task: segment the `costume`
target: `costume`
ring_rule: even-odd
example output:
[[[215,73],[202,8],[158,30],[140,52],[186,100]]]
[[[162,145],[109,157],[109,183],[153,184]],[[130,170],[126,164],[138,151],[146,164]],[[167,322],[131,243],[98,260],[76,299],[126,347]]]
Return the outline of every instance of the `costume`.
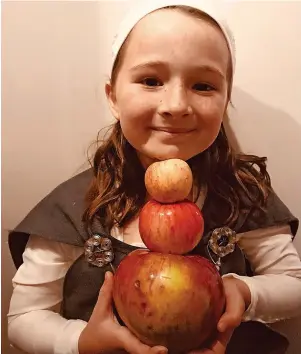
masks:
[[[112,265],[116,268],[123,257],[136,248],[136,247],[124,243],[110,236],[104,226],[100,224],[99,220],[95,219],[90,230],[86,230],[82,221],[82,215],[85,208],[84,197],[93,177],[92,170],[87,170],[60,185],[40,202],[28,215],[9,235],[9,245],[15,265],[19,267],[22,263],[22,254],[30,234],[35,234],[48,239],[81,247],[85,246],[87,240],[96,234],[111,241],[114,255]],[[64,297],[61,310],[62,316],[68,319],[80,319],[88,321],[96,302],[99,290],[103,282],[105,271],[111,270],[109,264],[99,268],[88,261],[84,253],[72,265],[66,275],[64,285]],[[229,345],[228,353],[232,354],[253,353],[274,353],[274,347],[278,348],[275,353],[284,353],[288,344],[285,338],[274,332],[264,325],[258,322],[245,322],[237,329]],[[256,221],[252,213],[244,214],[244,218],[239,218],[237,225],[233,228],[237,233],[275,225],[290,224],[293,236],[295,235],[298,227],[298,221],[274,193],[270,194],[266,216],[260,223]],[[252,275],[244,256],[239,247],[235,244],[235,251],[222,258],[220,273],[224,274],[232,272],[242,275]],[[193,252],[211,259],[212,255],[208,249],[208,243],[213,231],[223,225],[215,225],[205,218],[205,230],[203,239]],[[255,334],[263,339],[260,342],[254,338]],[[206,214],[207,202],[203,208],[203,213]]]

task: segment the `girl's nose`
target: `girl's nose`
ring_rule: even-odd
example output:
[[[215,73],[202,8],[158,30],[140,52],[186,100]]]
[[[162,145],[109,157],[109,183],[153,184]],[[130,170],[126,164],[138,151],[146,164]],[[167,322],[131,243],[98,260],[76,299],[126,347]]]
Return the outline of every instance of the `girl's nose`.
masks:
[[[165,88],[164,92],[163,92],[158,111],[163,116],[173,118],[179,118],[187,116],[192,114],[192,110],[186,90],[182,85],[178,85],[173,87]]]

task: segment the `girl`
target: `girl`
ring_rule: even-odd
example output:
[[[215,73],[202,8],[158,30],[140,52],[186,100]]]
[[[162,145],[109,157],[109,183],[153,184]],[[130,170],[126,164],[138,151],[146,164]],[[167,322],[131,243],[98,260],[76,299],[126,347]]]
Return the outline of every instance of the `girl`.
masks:
[[[235,154],[229,144],[223,125],[231,95],[235,58],[234,43],[230,32],[212,0],[184,1],[159,0],[147,4],[141,1],[127,14],[118,31],[113,44],[113,57],[111,77],[105,88],[111,111],[116,120],[110,136],[96,151],[92,168],[62,184],[39,203],[10,235],[11,253],[18,270],[13,280],[14,289],[9,312],[9,338],[14,345],[29,353],[46,354],[94,354],[120,351],[134,354],[167,353],[164,347],[150,347],[142,343],[117,321],[112,308],[112,293],[113,277],[109,270],[117,266],[122,258],[138,247],[143,247],[137,225],[139,211],[149,197],[144,186],[144,170],[154,161],[175,158],[186,160],[193,171],[194,185],[190,197],[202,210],[205,221],[205,233],[203,239],[193,252],[211,259],[221,271],[227,299],[225,312],[218,324],[219,335],[214,341],[192,353],[266,353],[284,353],[287,348],[287,340],[263,324],[294,316],[301,313],[301,262],[291,240],[296,233],[298,222],[272,191],[264,159],[254,156]],[[105,240],[108,251],[106,260],[88,250],[92,241],[98,243]],[[223,245],[226,236],[226,243],[234,242],[235,250],[228,255],[220,254],[216,245]],[[235,244],[234,232],[238,234],[239,241]]]

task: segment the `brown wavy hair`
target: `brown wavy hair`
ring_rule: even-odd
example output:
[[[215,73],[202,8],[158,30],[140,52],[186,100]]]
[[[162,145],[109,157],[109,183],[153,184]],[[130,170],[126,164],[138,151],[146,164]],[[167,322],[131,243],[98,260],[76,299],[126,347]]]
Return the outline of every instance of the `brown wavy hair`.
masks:
[[[199,192],[204,185],[207,189],[205,223],[208,219],[221,225],[234,226],[238,219],[239,214],[253,210],[263,211],[270,189],[270,178],[266,169],[266,157],[236,153],[229,143],[223,123],[216,139],[208,149],[187,161],[193,172],[195,186]],[[121,228],[138,214],[145,202],[146,196],[146,191],[144,183],[144,175],[145,171],[140,162],[136,152],[123,135],[119,120],[109,128],[109,136],[101,140],[97,138],[98,147],[94,156],[90,162],[94,172],[94,177],[86,197],[88,205],[83,218],[87,226],[91,225],[93,219],[97,217],[108,232],[116,224]],[[117,77],[127,45],[128,38],[121,48],[112,69],[111,84],[114,90]],[[168,6],[172,9],[179,9],[198,18],[203,18],[217,25],[210,17],[198,10],[185,6]],[[230,61],[228,71],[228,94],[229,102],[232,89],[232,66]]]

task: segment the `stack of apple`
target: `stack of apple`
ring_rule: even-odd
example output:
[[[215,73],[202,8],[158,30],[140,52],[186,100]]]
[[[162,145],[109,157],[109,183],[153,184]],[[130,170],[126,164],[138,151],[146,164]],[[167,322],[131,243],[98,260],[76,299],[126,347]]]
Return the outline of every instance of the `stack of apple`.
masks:
[[[139,229],[141,237],[148,250],[135,250],[122,260],[115,274],[113,297],[118,314],[129,329],[143,342],[149,345],[163,345],[167,347],[170,353],[184,353],[202,346],[207,339],[214,335],[217,323],[224,309],[225,299],[221,277],[213,264],[203,257],[195,255],[186,255],[198,244],[202,237],[204,228],[204,223],[201,211],[195,204],[187,199],[192,189],[193,179],[191,170],[186,162],[178,159],[171,159],[165,161],[155,162],[148,168],[145,174],[145,182],[146,188],[151,198],[142,209],[139,218]]]

